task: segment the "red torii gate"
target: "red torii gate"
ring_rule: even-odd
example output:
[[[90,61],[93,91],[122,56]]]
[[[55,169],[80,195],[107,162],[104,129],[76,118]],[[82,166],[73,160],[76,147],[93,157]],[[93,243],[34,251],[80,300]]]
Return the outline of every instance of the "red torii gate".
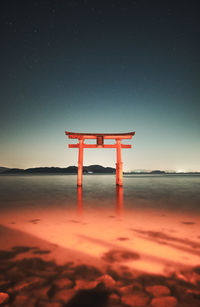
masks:
[[[86,148],[116,148],[117,150],[116,176],[116,185],[121,186],[123,185],[123,164],[121,160],[121,148],[131,148],[131,145],[123,144],[121,142],[122,139],[130,139],[134,136],[135,132],[123,133],[116,133],[112,134],[102,133],[81,133],[69,132],[65,131],[65,134],[68,135],[68,138],[73,139],[78,139],[80,143],[74,144],[69,144],[68,147],[71,148],[79,148],[78,170],[77,183],[78,186],[82,186],[83,163],[83,149]],[[104,144],[104,139],[115,139],[117,143],[113,144]],[[85,144],[84,141],[86,139],[96,139],[96,144]]]

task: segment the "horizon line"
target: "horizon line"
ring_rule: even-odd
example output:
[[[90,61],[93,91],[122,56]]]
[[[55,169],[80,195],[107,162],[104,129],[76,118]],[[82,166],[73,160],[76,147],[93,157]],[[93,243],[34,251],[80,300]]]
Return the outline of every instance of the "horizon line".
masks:
[[[175,173],[179,174],[184,173],[200,173],[200,170],[176,170],[160,169],[157,168],[153,169],[139,169],[123,171],[125,173],[150,173],[156,171],[168,173]],[[37,166],[25,168],[16,167],[0,166],[0,168],[11,169],[15,169],[24,170],[42,168],[58,168],[63,169],[71,167],[75,167],[78,168],[78,166],[76,165],[71,165],[67,166],[63,166],[65,167],[59,166]],[[83,165],[83,167],[98,166],[100,166],[104,168],[111,168],[116,169],[115,167],[111,166],[105,166],[98,164],[93,164],[89,165]]]

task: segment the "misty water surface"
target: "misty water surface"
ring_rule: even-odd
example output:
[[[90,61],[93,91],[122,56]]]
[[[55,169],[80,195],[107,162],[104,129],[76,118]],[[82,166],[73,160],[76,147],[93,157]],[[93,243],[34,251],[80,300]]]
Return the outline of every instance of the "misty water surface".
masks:
[[[124,180],[123,193],[124,209],[129,208],[153,208],[187,211],[193,211],[200,212],[200,176],[196,175],[125,175]],[[13,207],[44,206],[59,206],[72,207],[76,205],[77,201],[77,196],[76,175],[11,175],[7,176],[0,176],[0,206],[1,210]],[[98,207],[96,206],[107,207],[115,206],[116,200],[116,196],[115,175],[85,175],[83,178],[83,200],[85,208]]]

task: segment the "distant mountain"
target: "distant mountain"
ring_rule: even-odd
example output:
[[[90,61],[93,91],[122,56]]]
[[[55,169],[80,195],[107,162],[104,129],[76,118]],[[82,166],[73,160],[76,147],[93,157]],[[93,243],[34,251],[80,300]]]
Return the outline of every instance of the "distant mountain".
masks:
[[[89,165],[91,166],[87,166],[83,167],[83,171],[86,173],[90,172],[97,173],[115,173],[116,169],[115,171],[115,168],[108,167],[104,167],[99,165]]]
[[[166,172],[165,171],[155,170],[153,171],[151,171],[150,174],[166,174]]]
[[[77,174],[77,169],[79,169],[75,166],[70,166],[65,168],[53,167],[40,167],[24,169],[0,167],[0,175],[13,174]],[[114,174],[116,173],[116,169],[111,167],[104,167],[100,165],[91,165],[89,166],[84,166],[83,169],[83,173],[86,174],[90,173],[99,174]],[[150,171],[140,170],[142,171],[136,170],[138,171],[124,172],[125,175],[129,175],[131,174],[136,175],[149,174],[149,175],[153,174],[157,175],[161,174],[172,175],[200,175],[200,172],[192,172],[180,173],[157,170]]]
[[[10,168],[4,167],[0,167],[0,173],[2,173]]]
[[[70,166],[66,168],[52,167],[39,167],[35,168],[21,169],[15,168],[2,170],[1,174],[72,174],[77,173],[77,169],[79,169],[75,166]],[[115,173],[115,169],[110,167],[105,167],[98,165],[91,165],[89,166],[84,166],[83,168],[83,172],[87,174],[88,173]]]

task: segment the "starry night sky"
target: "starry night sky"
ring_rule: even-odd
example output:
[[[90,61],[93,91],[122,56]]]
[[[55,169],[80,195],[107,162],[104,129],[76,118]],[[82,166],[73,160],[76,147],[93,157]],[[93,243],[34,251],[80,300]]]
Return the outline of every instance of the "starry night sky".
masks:
[[[27,168],[39,166],[65,166],[77,164],[77,149],[67,149],[68,141],[64,131],[95,132],[120,132],[137,131],[133,141],[134,149],[123,150],[124,170],[149,169],[200,171],[199,159],[200,155],[200,81],[200,16],[198,7],[199,1],[153,1],[111,0],[103,1],[71,0],[21,1],[1,0],[0,5],[1,62],[0,77],[1,81],[0,100],[0,166]],[[89,149],[85,151],[84,164],[101,164],[105,166],[115,166],[116,154],[113,149]]]

